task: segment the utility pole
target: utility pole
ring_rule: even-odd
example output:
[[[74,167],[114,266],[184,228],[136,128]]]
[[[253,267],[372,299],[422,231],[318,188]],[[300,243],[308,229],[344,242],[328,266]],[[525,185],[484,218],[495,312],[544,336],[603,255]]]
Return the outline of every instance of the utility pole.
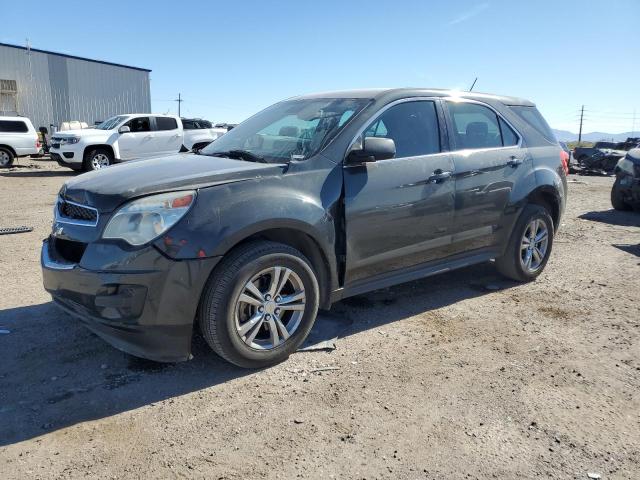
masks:
[[[181,95],[179,92],[178,97],[179,98],[174,101],[178,102],[178,116],[181,117],[181,104],[184,100],[181,99]]]
[[[578,141],[578,145],[580,145],[581,141],[582,132],[583,124],[584,104],[583,106],[582,104],[580,118],[579,136]]]

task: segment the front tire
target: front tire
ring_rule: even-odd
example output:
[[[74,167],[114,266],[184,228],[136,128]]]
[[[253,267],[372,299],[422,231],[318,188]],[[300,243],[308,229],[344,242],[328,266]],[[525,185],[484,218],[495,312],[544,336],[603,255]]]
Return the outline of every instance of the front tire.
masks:
[[[83,164],[83,171],[94,171],[102,169],[107,167],[113,164],[113,156],[111,152],[105,149],[101,148],[97,148],[89,151],[85,156]]]
[[[6,148],[2,147],[0,147],[0,168],[8,168],[12,166],[15,158],[15,156],[12,151]]]
[[[614,209],[622,211],[627,211],[631,209],[629,205],[625,202],[619,185],[620,183],[619,178],[616,178],[613,186],[611,192],[611,203]]]
[[[499,272],[509,278],[521,282],[527,282],[535,280],[543,271],[551,253],[554,235],[554,224],[549,212],[542,205],[530,204],[525,207],[512,232],[510,240],[504,255],[496,260],[496,266]]]
[[[267,241],[246,243],[227,254],[216,268],[205,286],[199,308],[198,319],[203,336],[211,348],[224,359],[238,366],[246,368],[260,368],[273,365],[285,360],[304,342],[315,321],[318,309],[319,297],[318,281],[309,261],[298,250],[283,244]]]

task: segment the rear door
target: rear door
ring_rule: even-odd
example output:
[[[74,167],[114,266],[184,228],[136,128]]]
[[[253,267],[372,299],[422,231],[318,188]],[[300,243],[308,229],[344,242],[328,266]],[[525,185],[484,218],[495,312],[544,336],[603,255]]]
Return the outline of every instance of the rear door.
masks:
[[[447,108],[451,145],[456,172],[455,215],[452,242],[454,253],[465,252],[480,248],[495,247],[500,244],[503,227],[505,210],[509,204],[513,187],[532,167],[531,160],[522,144],[521,137],[511,125],[492,108],[479,102],[463,100],[444,101]]]
[[[383,137],[393,139],[397,148],[395,158],[357,165],[345,164],[344,169],[347,264],[346,285],[377,275],[409,267],[448,255],[454,210],[454,189],[452,154],[446,151],[446,143],[441,126],[444,122],[439,100],[430,99],[407,99],[387,105],[365,129],[357,141],[367,137]]]
[[[179,152],[183,143],[183,134],[176,118],[172,117],[165,117],[157,116],[152,118],[154,119],[154,136],[152,148],[152,154],[155,155],[173,154]]]
[[[118,143],[121,160],[129,160],[146,157],[152,155],[154,151],[154,133],[151,128],[151,119],[147,116],[142,116],[138,117],[134,117],[127,121],[123,126],[128,126],[131,131],[121,134],[118,139]]]

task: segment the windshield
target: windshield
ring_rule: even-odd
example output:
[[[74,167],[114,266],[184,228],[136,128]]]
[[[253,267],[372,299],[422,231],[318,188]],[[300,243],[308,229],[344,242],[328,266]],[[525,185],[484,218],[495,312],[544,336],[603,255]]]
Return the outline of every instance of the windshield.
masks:
[[[278,103],[260,112],[239,125],[204,148],[200,153],[204,155],[217,155],[224,156],[230,152],[246,152],[251,155],[241,155],[244,160],[259,158],[263,161],[271,163],[279,163],[309,158],[322,148],[342,129],[344,125],[368,103],[368,99],[338,98],[325,98],[323,99],[308,99],[290,100]]]
[[[119,116],[115,116],[108,119],[95,127],[97,129],[106,130],[110,130],[114,128],[120,123],[129,117],[122,115]]]

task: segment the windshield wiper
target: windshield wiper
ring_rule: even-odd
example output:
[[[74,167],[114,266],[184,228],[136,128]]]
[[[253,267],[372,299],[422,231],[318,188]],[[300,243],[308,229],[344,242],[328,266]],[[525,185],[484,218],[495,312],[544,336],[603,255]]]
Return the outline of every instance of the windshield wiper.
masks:
[[[235,159],[239,159],[256,162],[263,163],[268,163],[264,157],[260,156],[249,151],[237,149],[233,150],[226,151],[209,153],[208,155],[213,156],[226,157]]]

